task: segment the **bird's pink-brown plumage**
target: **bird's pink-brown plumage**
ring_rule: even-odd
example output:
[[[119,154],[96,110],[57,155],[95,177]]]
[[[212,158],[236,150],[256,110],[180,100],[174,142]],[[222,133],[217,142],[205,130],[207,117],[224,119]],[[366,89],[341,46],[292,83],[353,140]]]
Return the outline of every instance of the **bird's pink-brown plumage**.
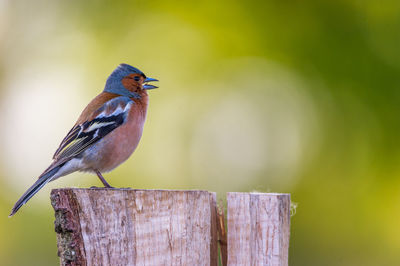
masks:
[[[142,135],[143,128],[147,113],[148,101],[148,96],[146,91],[142,91],[140,99],[130,99],[134,102],[130,108],[127,119],[127,122],[119,127],[103,138],[102,142],[96,143],[87,151],[97,156],[85,156],[83,161],[84,163],[101,172],[106,172],[110,171],[126,160],[135,150],[139,142]],[[118,96],[114,94],[103,92],[91,101],[94,103],[88,106],[100,106],[92,109],[96,110],[101,107],[106,102]],[[97,116],[99,114],[90,110],[84,110],[76,123],[80,123],[88,118],[90,119]],[[114,110],[105,110],[106,114],[111,114]]]

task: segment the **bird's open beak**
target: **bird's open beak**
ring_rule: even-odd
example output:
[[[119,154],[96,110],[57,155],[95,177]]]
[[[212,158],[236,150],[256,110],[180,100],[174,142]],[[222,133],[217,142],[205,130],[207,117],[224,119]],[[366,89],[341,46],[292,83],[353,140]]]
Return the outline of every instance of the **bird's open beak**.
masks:
[[[158,81],[157,79],[151,78],[150,79],[149,77],[145,79],[144,82],[143,89],[146,90],[155,89],[159,87],[149,84],[146,83],[150,82]]]

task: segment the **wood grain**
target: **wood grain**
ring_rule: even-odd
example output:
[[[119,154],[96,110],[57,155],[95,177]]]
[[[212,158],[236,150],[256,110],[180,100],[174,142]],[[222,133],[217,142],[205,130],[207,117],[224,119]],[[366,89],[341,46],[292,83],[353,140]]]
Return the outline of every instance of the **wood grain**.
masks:
[[[217,256],[216,195],[207,191],[134,190],[130,189],[106,189],[102,188],[88,189],[79,189],[68,188],[52,190],[51,197],[56,216],[55,226],[57,234],[58,247],[61,265],[217,265]]]
[[[228,265],[255,265],[284,266],[288,266],[288,256],[290,229],[290,194],[264,193],[227,193],[228,223]]]

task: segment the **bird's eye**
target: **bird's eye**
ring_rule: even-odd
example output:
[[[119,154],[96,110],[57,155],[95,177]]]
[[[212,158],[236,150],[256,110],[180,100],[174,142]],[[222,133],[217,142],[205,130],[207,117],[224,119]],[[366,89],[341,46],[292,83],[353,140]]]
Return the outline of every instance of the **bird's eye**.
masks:
[[[135,76],[134,79],[136,81],[140,81],[140,77],[139,76]]]

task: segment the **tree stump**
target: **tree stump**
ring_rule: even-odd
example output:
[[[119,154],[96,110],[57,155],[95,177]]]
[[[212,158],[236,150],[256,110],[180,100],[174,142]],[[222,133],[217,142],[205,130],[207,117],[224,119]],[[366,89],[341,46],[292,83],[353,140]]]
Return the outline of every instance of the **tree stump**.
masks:
[[[266,193],[227,193],[228,225],[228,265],[255,265],[284,266],[288,266],[288,258],[290,227],[290,194]]]
[[[216,197],[215,193],[204,191],[137,190],[129,189],[116,189],[94,188],[88,189],[67,188],[53,190],[51,194],[51,201],[55,211],[55,230],[57,234],[58,250],[61,265],[217,265],[218,256],[217,252],[216,203]]]

